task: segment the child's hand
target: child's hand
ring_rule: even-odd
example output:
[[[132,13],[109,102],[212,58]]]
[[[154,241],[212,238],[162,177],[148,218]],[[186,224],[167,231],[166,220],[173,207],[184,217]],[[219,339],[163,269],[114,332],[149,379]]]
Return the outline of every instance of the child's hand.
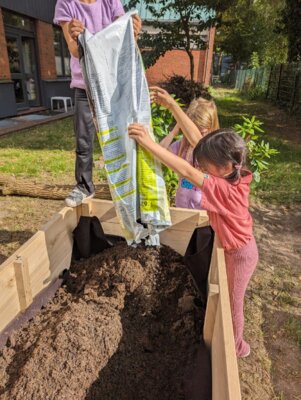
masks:
[[[136,123],[134,123],[129,125],[128,130],[129,136],[137,142],[143,146],[147,146],[147,143],[152,142],[154,142],[153,141],[149,134],[148,130],[144,125]]]
[[[72,39],[77,40],[78,36],[83,32],[84,32],[85,28],[84,24],[80,21],[76,19],[72,19],[70,22],[68,27],[69,33],[72,38]]]
[[[168,109],[172,108],[172,106],[176,104],[176,103],[172,96],[170,96],[168,92],[165,90],[159,87],[153,86],[155,87],[150,87],[150,95],[151,101],[156,103]]]

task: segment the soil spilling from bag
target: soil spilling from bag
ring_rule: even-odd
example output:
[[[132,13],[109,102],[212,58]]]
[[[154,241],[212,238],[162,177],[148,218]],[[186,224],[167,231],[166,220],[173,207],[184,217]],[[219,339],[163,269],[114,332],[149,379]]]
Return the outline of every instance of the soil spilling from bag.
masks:
[[[112,400],[147,400],[184,399],[186,390],[184,383],[191,374],[196,353],[199,346],[204,310],[193,306],[197,293],[180,256],[167,247],[158,248],[130,247],[122,242],[88,260],[73,263],[66,281],[46,307],[24,328],[10,335],[7,345],[0,353],[0,399],[21,400],[61,399]]]

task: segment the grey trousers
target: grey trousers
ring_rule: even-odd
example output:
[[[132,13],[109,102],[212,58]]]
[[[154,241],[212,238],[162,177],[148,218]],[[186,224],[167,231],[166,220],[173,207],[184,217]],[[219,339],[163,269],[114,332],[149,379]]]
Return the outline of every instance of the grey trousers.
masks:
[[[75,88],[75,104],[74,123],[74,127],[76,142],[75,178],[77,183],[77,187],[79,188],[88,195],[94,193],[95,189],[92,179],[93,157],[93,149],[94,137],[96,132],[86,93],[84,89]]]

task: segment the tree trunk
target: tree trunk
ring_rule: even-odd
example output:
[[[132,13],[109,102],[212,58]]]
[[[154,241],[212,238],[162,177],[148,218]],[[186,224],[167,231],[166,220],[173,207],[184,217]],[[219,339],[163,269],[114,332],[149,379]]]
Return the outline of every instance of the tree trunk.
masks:
[[[57,200],[61,200],[65,199],[72,189],[73,189],[74,185],[48,185],[37,183],[33,181],[28,181],[28,179],[21,178],[17,178],[3,174],[0,174],[0,194],[5,195],[14,195]],[[106,182],[96,185],[96,193],[95,197],[100,199],[111,200],[110,190],[108,184]]]
[[[222,66],[223,56],[223,52],[220,52],[219,56],[218,65],[218,76],[221,77],[222,71]]]
[[[192,51],[190,49],[186,49],[186,51],[189,57],[190,61],[190,76],[191,84],[194,80],[194,59]]]

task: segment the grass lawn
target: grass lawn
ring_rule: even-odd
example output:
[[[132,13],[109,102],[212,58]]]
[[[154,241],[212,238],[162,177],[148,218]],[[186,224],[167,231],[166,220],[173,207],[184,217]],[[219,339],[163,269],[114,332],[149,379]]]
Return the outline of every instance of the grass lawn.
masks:
[[[301,182],[301,130],[297,124],[292,122],[287,114],[265,102],[258,102],[249,100],[242,96],[236,91],[228,89],[213,89],[213,95],[215,98],[219,113],[221,127],[231,127],[242,121],[241,117],[254,115],[264,123],[263,128],[266,132],[266,139],[272,147],[278,150],[279,154],[272,157],[270,161],[270,167],[268,171],[262,175],[261,183],[253,188],[253,195],[266,203],[270,203],[288,205],[301,202],[301,196],[300,192]]]
[[[268,172],[263,175],[260,184],[252,191],[255,196],[266,203],[270,203],[290,205],[301,201],[300,189],[301,183],[301,170],[300,166],[301,154],[301,131],[298,125],[293,125],[285,113],[265,102],[256,102],[248,100],[235,91],[228,89],[212,89],[218,107],[221,126],[228,127],[241,122],[241,115],[250,116],[255,115],[264,122],[264,128],[267,133],[267,139],[273,147],[279,150],[279,154],[271,158],[271,166]],[[74,182],[74,170],[75,148],[72,118],[63,120],[29,129],[0,138],[0,173],[6,173],[31,178],[40,182],[57,184],[61,183],[70,184]],[[104,171],[100,168],[94,168],[94,178],[96,182],[105,178]],[[99,143],[95,139],[94,154],[94,161],[98,160],[101,153]],[[297,142],[291,138],[300,138]]]
[[[32,128],[5,136],[0,139],[0,173],[14,174],[16,177],[21,176],[35,179],[44,183],[72,183],[74,178],[75,142],[73,128],[72,118],[68,118],[62,120]],[[94,148],[94,160],[99,159],[100,154],[100,148],[96,138]],[[104,172],[96,169],[95,173],[99,179],[104,178]]]

